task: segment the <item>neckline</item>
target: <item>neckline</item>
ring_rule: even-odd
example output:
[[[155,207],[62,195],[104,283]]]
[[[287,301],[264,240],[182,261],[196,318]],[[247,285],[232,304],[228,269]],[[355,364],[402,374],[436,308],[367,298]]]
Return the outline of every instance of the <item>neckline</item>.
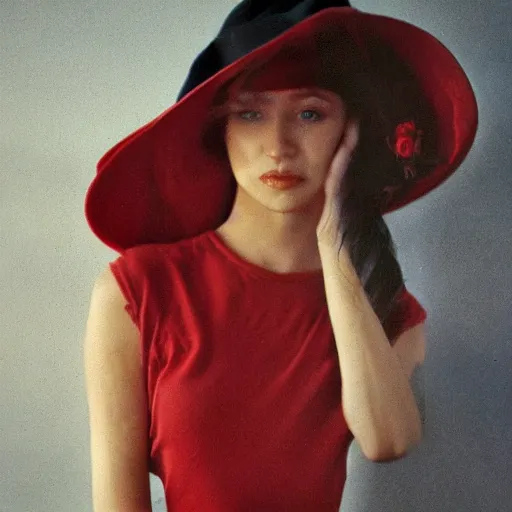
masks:
[[[250,273],[259,277],[269,279],[276,281],[294,282],[315,281],[323,280],[323,273],[322,269],[310,271],[281,273],[275,272],[255,264],[245,259],[228,246],[215,230],[211,230],[205,233],[206,236],[219,252],[230,261]]]

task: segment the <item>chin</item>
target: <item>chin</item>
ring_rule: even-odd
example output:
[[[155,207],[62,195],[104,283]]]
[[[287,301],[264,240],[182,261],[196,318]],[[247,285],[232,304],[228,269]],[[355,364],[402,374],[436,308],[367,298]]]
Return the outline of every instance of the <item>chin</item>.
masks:
[[[238,200],[248,208],[253,209],[263,208],[268,211],[284,214],[316,212],[323,204],[323,197],[320,191],[303,190],[292,190],[276,194],[273,190],[266,189],[243,187],[239,182],[238,187]]]
[[[268,200],[264,201],[270,210],[277,211],[284,213],[301,213],[316,212],[323,204],[323,196],[317,192],[315,194],[304,192],[292,193],[287,197],[283,196],[274,200]]]
[[[262,206],[271,211],[284,214],[301,213],[301,214],[312,213],[318,210],[319,206],[318,201],[304,198],[292,200],[291,198],[283,201],[261,201]]]

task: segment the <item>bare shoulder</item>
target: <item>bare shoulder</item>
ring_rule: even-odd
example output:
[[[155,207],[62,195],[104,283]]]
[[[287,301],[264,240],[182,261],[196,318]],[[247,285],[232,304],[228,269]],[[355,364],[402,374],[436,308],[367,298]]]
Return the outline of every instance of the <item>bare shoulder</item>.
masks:
[[[125,308],[126,302],[111,270],[108,266],[96,279],[93,287],[84,343],[84,361],[90,429],[93,498],[95,512],[112,511],[142,511],[151,510],[149,484],[147,407],[139,348],[140,334]]]
[[[97,277],[93,287],[87,324],[87,332],[98,330],[104,335],[102,339],[104,343],[115,343],[133,344],[138,339],[139,333],[136,327],[125,309],[127,302],[122,293],[118,283],[108,265]],[[86,340],[89,339],[86,335]]]
[[[108,264],[97,276],[94,282],[92,297],[93,300],[115,302],[120,303],[125,301],[116,279]]]
[[[84,351],[86,367],[90,372],[101,371],[100,366],[91,363],[100,361],[109,366],[109,373],[115,369],[119,372],[124,371],[129,372],[135,377],[139,364],[139,343],[140,333],[126,310],[127,302],[109,266],[107,266],[97,277],[94,283],[91,297],[84,342]]]

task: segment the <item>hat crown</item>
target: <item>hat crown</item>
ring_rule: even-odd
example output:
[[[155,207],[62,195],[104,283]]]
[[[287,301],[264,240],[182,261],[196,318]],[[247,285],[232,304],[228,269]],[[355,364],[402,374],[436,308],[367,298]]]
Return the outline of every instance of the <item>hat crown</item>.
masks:
[[[324,9],[335,7],[351,7],[350,3],[346,0],[269,0],[265,1],[255,0],[244,0],[238,4],[232,10],[223,23],[219,32],[220,33],[227,28],[248,23],[256,18],[291,13],[295,13],[298,18],[303,19]]]
[[[305,19],[327,8],[340,7],[351,7],[349,0],[283,0],[279,1],[265,0],[244,0],[234,7],[225,20],[215,39],[199,54],[192,64],[187,77],[177,97],[177,101],[225,67],[259,47],[277,37]]]

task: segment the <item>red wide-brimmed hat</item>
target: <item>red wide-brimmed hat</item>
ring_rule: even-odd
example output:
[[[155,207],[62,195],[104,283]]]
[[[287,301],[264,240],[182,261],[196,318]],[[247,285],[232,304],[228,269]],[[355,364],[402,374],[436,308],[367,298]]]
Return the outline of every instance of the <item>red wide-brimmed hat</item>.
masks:
[[[212,106],[223,89],[245,70],[263,65],[285,49],[311,48],[312,40],[332,61],[346,62],[345,45],[358,49],[357,58],[370,74],[377,68],[379,77],[375,82],[375,107],[390,123],[383,140],[402,173],[401,181],[390,181],[385,189],[387,200],[382,203],[382,214],[389,213],[423,196],[446,180],[460,165],[469,151],[476,135],[478,116],[475,96],[468,78],[452,53],[432,35],[406,22],[353,9],[346,1],[336,2],[306,0],[291,2],[256,2],[245,0],[230,13],[215,40],[197,57],[175,104],[156,118],[118,143],[101,158],[86,197],[86,217],[93,232],[109,247],[119,252],[137,245],[152,243],[169,243],[194,236],[219,226],[227,219],[232,207],[236,186],[228,160],[215,155],[205,146],[205,130],[210,123]],[[430,165],[427,172],[415,173],[415,168],[420,162],[425,128],[418,123],[417,102],[405,99],[403,84],[411,81],[411,75],[415,81],[418,94],[431,111],[431,130],[435,130],[435,165]],[[397,68],[384,61],[382,55],[392,55],[402,67]],[[275,80],[279,82],[279,67],[272,70]],[[400,76],[396,69],[407,69],[407,76]],[[327,41],[338,42],[331,47]]]

